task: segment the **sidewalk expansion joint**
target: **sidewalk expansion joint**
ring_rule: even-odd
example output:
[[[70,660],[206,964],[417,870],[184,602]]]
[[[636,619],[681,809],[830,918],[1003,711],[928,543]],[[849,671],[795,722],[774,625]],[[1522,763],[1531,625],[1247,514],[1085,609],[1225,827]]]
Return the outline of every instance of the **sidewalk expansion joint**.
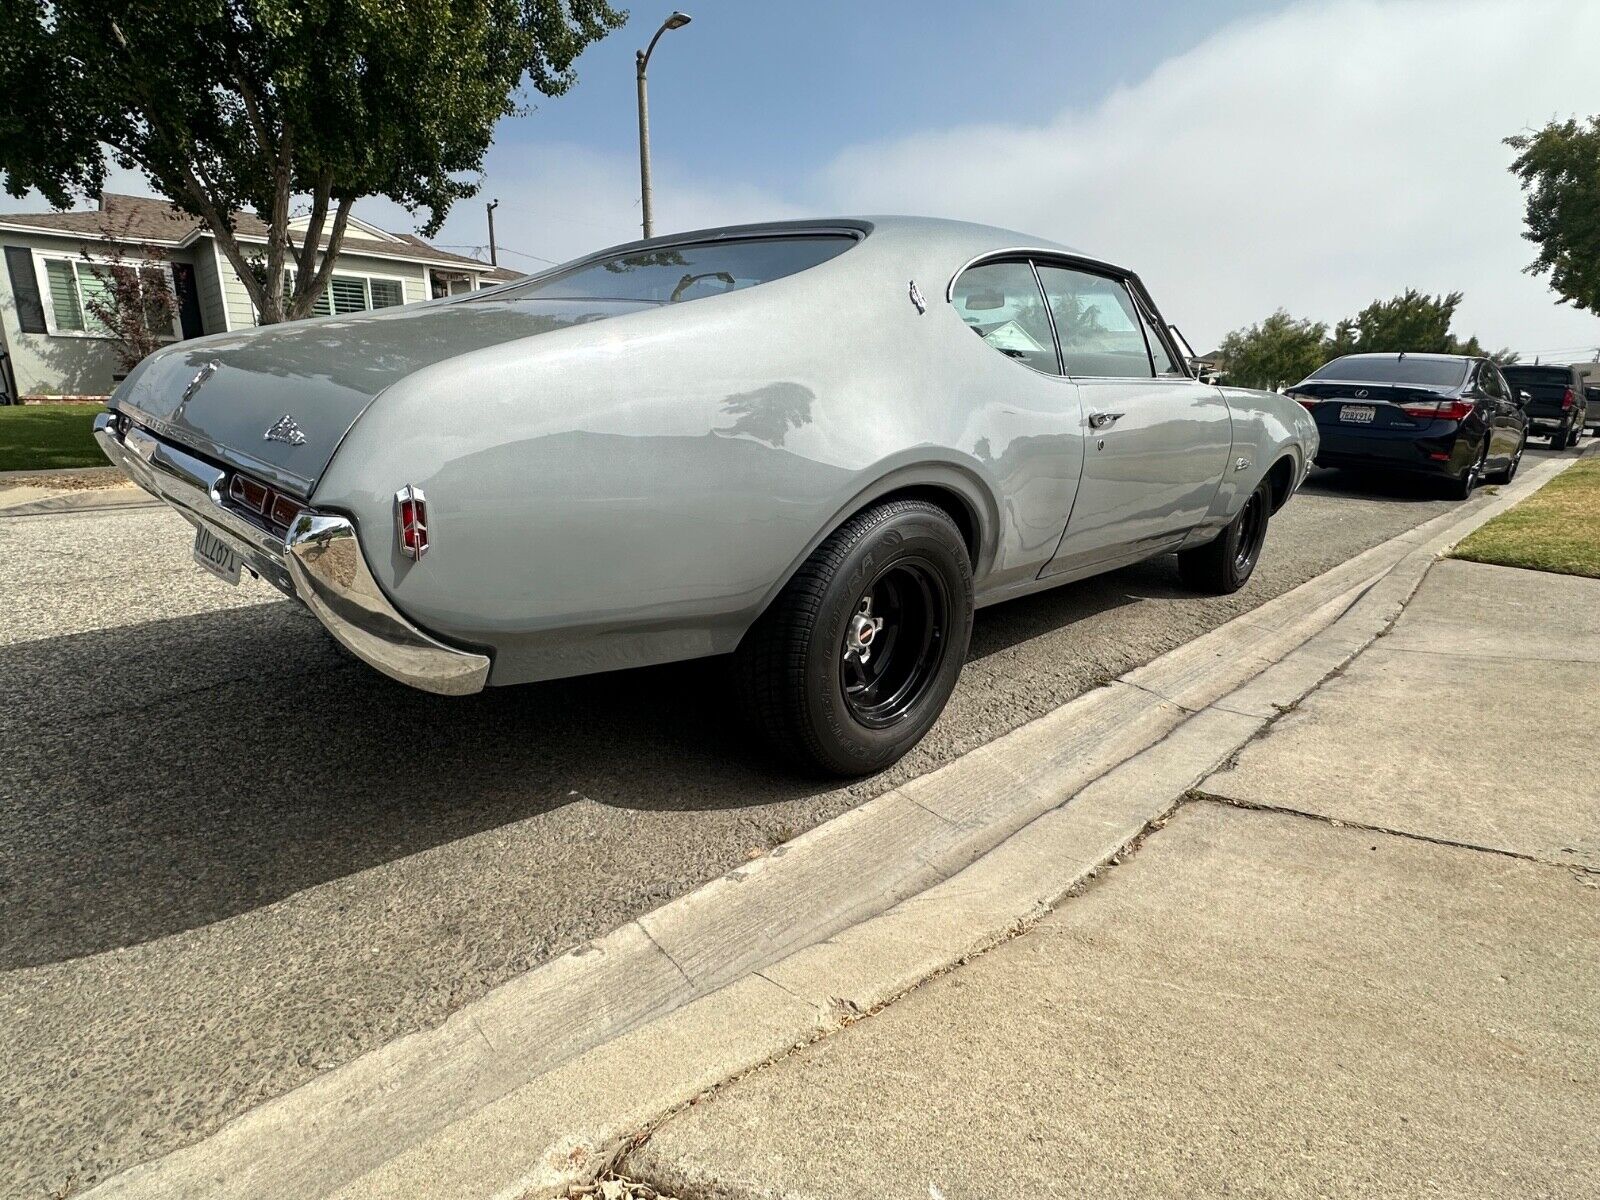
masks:
[[[1151,688],[1123,677],[1112,681],[1134,689],[1172,706],[1191,716],[1196,715],[1202,710],[1191,707],[1175,700]]]
[[[1336,828],[1346,828],[1440,846],[1506,857],[1533,864],[1587,875],[1600,876],[1600,869],[1579,863],[1554,861],[1531,854],[1482,844],[1435,836],[1302,810],[1290,806],[1276,805],[1207,793],[1199,789],[1191,789],[1186,795],[1187,801],[1210,803],[1243,810],[1303,818]]]

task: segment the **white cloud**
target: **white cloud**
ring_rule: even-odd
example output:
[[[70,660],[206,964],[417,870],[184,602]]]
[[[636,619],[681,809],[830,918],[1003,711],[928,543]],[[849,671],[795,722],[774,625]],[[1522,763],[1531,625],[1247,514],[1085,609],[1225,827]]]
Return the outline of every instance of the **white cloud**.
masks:
[[[1533,350],[1600,345],[1600,319],[1558,305],[1543,281],[1521,273],[1535,250],[1523,239],[1520,193],[1501,139],[1530,125],[1600,109],[1592,49],[1600,43],[1600,5],[1591,0],[1420,0],[1398,3],[1309,3],[1225,29],[1090,108],[1055,112],[1042,102],[1039,123],[967,126],[847,149],[830,165],[821,184],[830,208],[949,215],[1013,226],[1123,262],[1140,272],[1170,319],[1178,321],[1203,353],[1229,329],[1258,320],[1276,308],[1330,321],[1407,287],[1467,293],[1456,326],[1492,342]]]

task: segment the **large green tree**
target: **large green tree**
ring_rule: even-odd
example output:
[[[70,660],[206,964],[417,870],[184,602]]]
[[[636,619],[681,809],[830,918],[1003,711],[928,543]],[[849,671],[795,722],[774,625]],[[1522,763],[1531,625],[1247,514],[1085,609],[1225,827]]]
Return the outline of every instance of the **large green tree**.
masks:
[[[1282,308],[1260,323],[1228,334],[1221,344],[1220,354],[1225,363],[1227,383],[1248,387],[1273,388],[1299,381],[1326,361],[1327,326],[1323,323],[1294,319]]]
[[[1574,120],[1553,122],[1538,131],[1505,139],[1505,144],[1519,152],[1510,169],[1520,179],[1526,198],[1524,237],[1538,245],[1539,255],[1527,269],[1530,274],[1547,274],[1554,290],[1575,307],[1600,315],[1600,117],[1590,117],[1585,124]]]
[[[559,96],[574,84],[573,62],[587,45],[621,25],[627,15],[599,0],[0,0],[0,170],[13,197],[35,188],[59,208],[102,191],[110,159],[141,170],[161,194],[205,223],[248,289],[264,323],[306,315],[325,287],[356,199],[383,195],[427,217],[422,232],[435,233],[455,200],[472,195],[497,120],[516,111],[524,78],[543,96]],[[244,248],[235,235],[233,214],[254,211],[270,228],[264,253]],[[309,223],[301,236],[289,229],[291,201],[309,197]],[[285,267],[294,269],[292,289],[285,294]]]

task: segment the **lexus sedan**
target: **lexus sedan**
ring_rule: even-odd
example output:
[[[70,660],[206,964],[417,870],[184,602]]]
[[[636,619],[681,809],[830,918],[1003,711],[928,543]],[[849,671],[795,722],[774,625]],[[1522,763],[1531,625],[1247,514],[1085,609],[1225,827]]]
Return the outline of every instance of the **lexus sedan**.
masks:
[[[118,390],[96,432],[110,457],[194,524],[196,562],[229,583],[248,570],[304,603],[345,647],[377,669],[411,686],[445,694],[711,655],[732,655],[740,709],[777,749],[812,769],[851,776],[883,769],[917,742],[941,713],[964,662],[975,609],[1168,553],[1194,589],[1230,593],[1251,578],[1273,514],[1298,488],[1317,449],[1317,429],[1305,410],[1276,394],[1213,387],[1194,379],[1149,294],[1133,271],[1041,239],[984,226],[908,218],[850,218],[720,228],[614,247],[506,286],[417,305],[273,326],[176,344],[144,360]]]
[[[1466,499],[1481,481],[1509,482],[1517,472],[1529,432],[1525,397],[1514,392],[1495,363],[1487,358],[1437,354],[1349,354],[1326,364],[1285,393],[1314,414],[1320,435],[1317,465],[1434,476],[1454,498]]]

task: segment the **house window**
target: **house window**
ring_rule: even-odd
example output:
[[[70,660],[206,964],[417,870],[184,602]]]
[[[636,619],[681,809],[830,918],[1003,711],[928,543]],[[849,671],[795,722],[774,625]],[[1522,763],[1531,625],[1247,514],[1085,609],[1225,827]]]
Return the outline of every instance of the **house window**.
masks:
[[[405,302],[403,281],[391,278],[335,273],[313,305],[310,315],[321,316],[362,312],[385,307],[401,305]],[[285,302],[292,293],[294,285],[294,270],[285,270]]]
[[[77,259],[45,258],[44,264],[54,333],[80,333],[98,336],[110,336],[110,332],[91,310],[90,303],[97,300],[104,302],[110,291],[112,279],[111,267]],[[170,268],[160,266],[141,269],[138,278],[152,289],[162,285],[175,294]],[[175,303],[171,306],[170,325],[163,329],[160,319],[152,319],[164,306],[152,303],[153,312],[147,313],[146,326],[159,333],[177,336]]]

